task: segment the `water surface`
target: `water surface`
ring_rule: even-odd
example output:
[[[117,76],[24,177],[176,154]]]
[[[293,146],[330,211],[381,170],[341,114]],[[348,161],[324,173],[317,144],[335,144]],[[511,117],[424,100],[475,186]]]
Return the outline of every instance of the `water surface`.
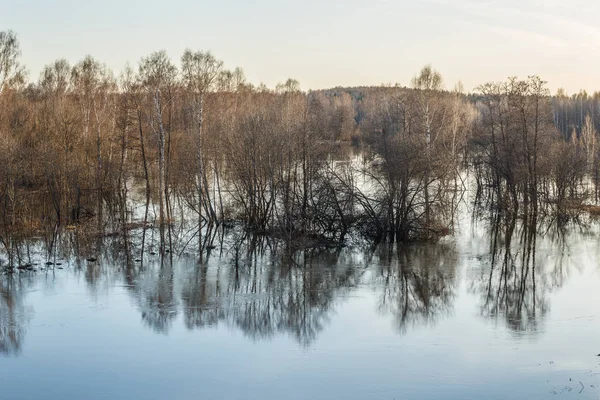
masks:
[[[216,249],[202,266],[194,256],[175,256],[172,261],[148,254],[143,266],[104,254],[97,262],[69,258],[58,266],[0,276],[0,399],[199,399],[548,399],[596,399],[600,397],[600,247],[598,226],[572,227],[564,234],[550,228],[529,247],[522,227],[493,226],[483,222],[462,224],[456,236],[436,244],[376,248],[358,247],[307,252],[291,261],[266,249],[252,253],[245,247],[236,263],[228,246]]]

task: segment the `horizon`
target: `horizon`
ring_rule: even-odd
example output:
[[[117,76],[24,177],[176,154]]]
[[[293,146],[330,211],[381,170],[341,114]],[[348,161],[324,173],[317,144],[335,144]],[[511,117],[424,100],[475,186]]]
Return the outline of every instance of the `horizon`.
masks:
[[[210,51],[230,69],[241,66],[250,84],[264,83],[271,88],[290,77],[299,80],[302,90],[321,90],[329,88],[392,85],[410,86],[410,81],[424,65],[431,65],[443,75],[445,88],[450,90],[460,80],[468,93],[481,84],[505,80],[513,75],[522,78],[536,74],[547,82],[552,94],[562,87],[570,95],[583,91],[593,93],[600,89],[594,68],[600,64],[600,56],[593,51],[595,39],[600,38],[600,25],[590,17],[600,12],[600,5],[586,3],[581,0],[565,5],[557,1],[536,0],[499,2],[424,0],[395,4],[385,0],[366,2],[362,0],[295,3],[263,0],[252,6],[238,0],[230,0],[215,4],[185,0],[172,1],[168,10],[155,1],[119,3],[113,0],[100,4],[72,4],[67,0],[60,0],[53,5],[35,0],[9,6],[1,20],[4,29],[17,33],[21,46],[21,62],[27,68],[29,81],[37,81],[43,66],[63,57],[73,65],[89,54],[112,70],[117,75],[129,64],[135,67],[141,58],[157,50],[165,50],[177,66],[184,49]]]

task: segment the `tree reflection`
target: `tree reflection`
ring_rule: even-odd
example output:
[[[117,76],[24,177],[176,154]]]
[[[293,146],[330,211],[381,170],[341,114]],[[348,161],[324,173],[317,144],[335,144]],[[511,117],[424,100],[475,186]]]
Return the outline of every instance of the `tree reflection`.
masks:
[[[157,333],[168,334],[179,315],[188,330],[198,330],[221,324],[240,332],[253,340],[266,340],[286,334],[302,346],[310,346],[326,327],[338,303],[343,301],[360,285],[369,285],[376,293],[378,311],[392,317],[395,328],[403,334],[417,327],[435,324],[452,311],[457,291],[458,252],[455,244],[416,244],[408,246],[383,245],[367,251],[357,249],[316,249],[290,252],[282,242],[236,229],[210,236],[221,243],[208,242],[202,257],[178,254],[173,260],[170,254],[163,256],[151,252],[156,247],[152,229],[148,228],[148,238],[144,239],[146,228],[120,230],[118,235],[102,236],[100,241],[96,231],[82,228],[64,231],[52,227],[37,245],[34,241],[11,239],[3,256],[10,267],[0,278],[0,354],[19,354],[30,313],[25,306],[26,289],[36,282],[36,276],[55,273],[58,267],[83,279],[93,297],[101,288],[110,289],[123,283],[137,306],[143,324]],[[506,216],[493,218],[490,228],[484,232],[487,262],[483,268],[469,268],[471,288],[480,298],[480,312],[484,317],[504,321],[514,332],[537,331],[549,308],[547,297],[550,291],[563,285],[577,264],[563,249],[580,242],[580,238],[566,237],[564,230],[545,230],[543,236],[537,234],[541,224],[534,219],[525,220]],[[62,260],[64,266],[44,265],[40,260]],[[96,262],[85,261],[89,255],[99,255]],[[182,242],[173,231],[173,243]],[[142,246],[149,246],[146,253],[139,252]],[[552,247],[553,253],[538,250]]]
[[[185,326],[191,330],[222,324],[238,329],[253,340],[269,339],[281,334],[288,335],[303,346],[309,346],[326,326],[337,300],[359,283],[362,271],[352,260],[352,251],[337,249],[309,249],[295,252],[289,251],[281,241],[234,228],[212,235],[200,260],[182,254],[188,237],[174,230],[173,247],[178,252],[175,265],[170,254],[163,256],[154,253],[155,245],[154,230],[143,223],[138,227],[125,217],[124,212],[106,213],[102,225],[87,224],[58,229],[56,223],[41,227],[39,239],[18,240],[13,236],[1,236],[10,240],[2,245],[13,275],[1,276],[0,306],[1,352],[18,353],[25,330],[26,314],[23,301],[25,293],[22,287],[24,280],[34,281],[43,274],[54,274],[58,269],[83,279],[92,297],[96,297],[101,289],[106,295],[116,286],[124,284],[139,309],[143,324],[158,333],[168,334],[178,315],[182,315]],[[218,247],[213,244],[213,239],[222,241]],[[114,214],[121,215],[122,219],[108,217]],[[18,269],[25,264],[32,270]]]
[[[221,288],[221,283],[217,275],[216,281],[210,282],[208,278],[208,266],[205,264],[196,268],[183,282],[182,295],[182,299],[184,306],[184,320],[185,324],[188,329],[201,328],[217,324],[221,320],[225,319],[225,315],[221,301],[223,294]]]
[[[282,261],[274,255],[268,257],[257,255],[244,265],[222,265],[212,269],[205,265],[197,268],[184,279],[182,291],[182,300],[184,304],[184,321],[189,330],[216,324],[222,321],[241,330],[246,335],[254,340],[271,338],[277,334],[287,333],[303,346],[310,345],[327,324],[336,299],[350,288],[356,285],[360,272],[350,263],[339,263],[340,251],[334,250],[313,251],[303,251],[289,262]]]
[[[144,273],[139,284],[137,294],[143,322],[157,333],[167,334],[177,314],[177,303],[174,288],[174,277],[172,264],[162,259],[159,266],[151,265]]]
[[[228,249],[214,257],[209,250],[200,263],[192,256],[180,256],[174,265],[169,258],[154,255],[143,262],[130,262],[140,239],[134,233],[104,240],[102,254],[97,262],[89,263],[75,254],[85,254],[96,246],[91,235],[82,230],[62,235],[57,241],[64,254],[71,254],[72,273],[83,277],[94,297],[101,284],[106,288],[123,283],[137,305],[144,325],[161,334],[168,334],[177,316],[181,315],[187,329],[194,330],[222,324],[240,331],[253,340],[267,340],[279,335],[288,335],[302,346],[310,346],[326,327],[337,304],[359,285],[366,283],[364,275],[373,272],[371,259],[357,249],[316,249],[299,251],[290,256],[283,244],[253,235],[225,234]],[[444,245],[400,247],[390,252],[391,247],[382,248],[374,255],[379,259],[375,272],[377,289],[381,288],[380,309],[393,315],[401,331],[412,325],[433,321],[450,310],[454,296],[456,259],[453,247]],[[16,323],[22,301],[16,286],[6,286],[11,280],[4,279],[2,290],[2,327],[3,349],[18,347],[14,338],[22,336],[24,323]],[[25,273],[16,273],[14,277],[25,278]],[[124,240],[130,240],[126,245],[119,244]]]
[[[16,355],[20,354],[26,331],[26,326],[30,318],[31,311],[25,304],[25,296],[27,289],[32,283],[31,277],[23,276],[6,276],[0,278],[0,354],[9,355]]]
[[[420,245],[391,247],[387,246],[381,247],[378,252],[379,265],[375,281],[376,286],[381,292],[379,299],[379,311],[391,314],[394,318],[395,324],[401,333],[406,333],[409,328],[435,323],[441,317],[446,315],[451,311],[456,289],[456,269],[457,259],[455,249],[450,245],[438,244],[440,245]]]
[[[482,296],[481,312],[484,317],[496,319],[502,318],[510,329],[516,332],[536,332],[548,311],[549,307],[547,296],[549,288],[547,282],[548,277],[553,277],[555,286],[561,286],[564,281],[561,264],[565,260],[557,260],[556,268],[552,268],[551,263],[546,262],[545,268],[540,266],[536,257],[538,220],[534,217],[520,221],[513,214],[504,216],[495,216],[491,224],[489,265],[475,281],[475,288]]]

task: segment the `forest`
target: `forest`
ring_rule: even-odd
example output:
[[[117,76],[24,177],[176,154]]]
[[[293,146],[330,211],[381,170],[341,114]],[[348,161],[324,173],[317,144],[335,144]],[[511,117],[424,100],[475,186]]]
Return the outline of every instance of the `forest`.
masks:
[[[272,89],[246,81],[242,68],[229,69],[210,52],[187,50],[176,60],[163,51],[154,52],[116,73],[90,55],[73,65],[61,58],[46,65],[37,80],[27,74],[15,32],[0,31],[0,245],[8,254],[14,251],[17,239],[38,236],[47,228],[73,230],[89,227],[98,236],[140,228],[144,232],[157,229],[159,253],[167,253],[184,246],[176,243],[177,230],[188,229],[185,246],[193,245],[200,254],[211,249],[214,228],[237,226],[250,233],[282,241],[288,251],[321,246],[340,246],[355,236],[376,243],[432,242],[452,233],[457,211],[465,203],[504,220],[510,226],[521,220],[534,233],[540,220],[560,225],[599,214],[600,148],[596,143],[600,121],[600,93],[567,95],[563,89],[552,95],[544,81],[536,76],[480,84],[473,93],[465,93],[460,82],[449,88],[438,71],[428,65],[414,75],[409,86],[362,87],[301,91],[299,82],[291,78]],[[132,204],[146,204],[140,216]]]

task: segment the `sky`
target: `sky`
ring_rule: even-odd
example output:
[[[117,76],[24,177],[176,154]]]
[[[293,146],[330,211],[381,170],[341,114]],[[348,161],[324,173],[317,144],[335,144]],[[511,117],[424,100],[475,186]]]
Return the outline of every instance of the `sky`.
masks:
[[[504,80],[510,76],[540,75],[553,91],[562,86],[570,94],[583,89],[592,92],[600,88],[600,2],[592,0],[311,0],[212,0],[98,0],[0,0],[5,3],[0,14],[0,30],[14,30],[21,42],[22,62],[28,67],[30,80],[37,80],[44,65],[62,57],[74,64],[89,53],[118,73],[129,63],[135,67],[141,58],[156,50],[166,50],[177,65],[185,49],[210,50],[230,68],[241,67],[250,82],[272,87],[290,77],[297,79],[304,90],[344,86],[391,84],[409,85],[412,77],[425,65],[430,64],[442,74],[446,88],[450,89],[460,80],[468,91],[485,82]]]

